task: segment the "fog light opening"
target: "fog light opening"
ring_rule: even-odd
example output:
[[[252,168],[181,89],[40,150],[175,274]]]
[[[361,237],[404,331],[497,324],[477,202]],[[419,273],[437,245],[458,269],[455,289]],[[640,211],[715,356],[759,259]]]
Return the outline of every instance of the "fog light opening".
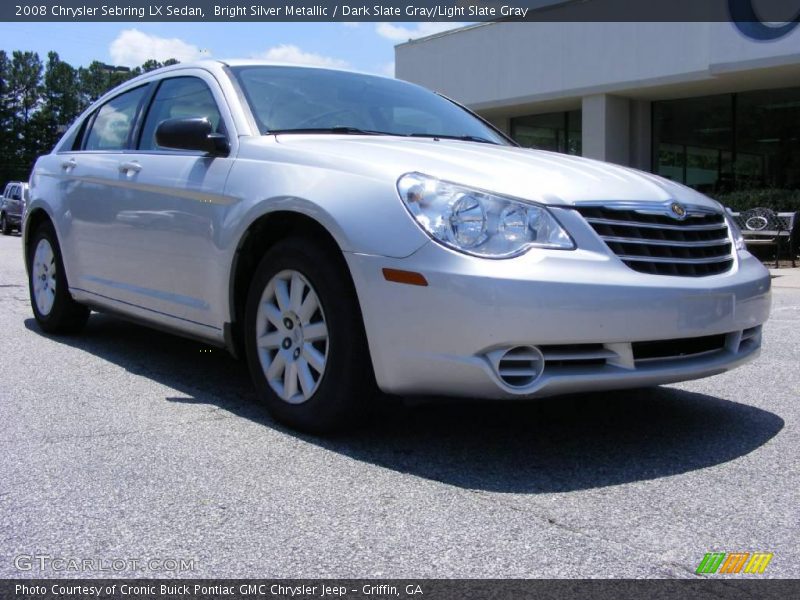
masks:
[[[530,386],[540,377],[544,369],[544,357],[540,350],[533,346],[516,346],[501,354],[496,364],[496,369],[498,376],[506,385],[516,388],[522,388]]]

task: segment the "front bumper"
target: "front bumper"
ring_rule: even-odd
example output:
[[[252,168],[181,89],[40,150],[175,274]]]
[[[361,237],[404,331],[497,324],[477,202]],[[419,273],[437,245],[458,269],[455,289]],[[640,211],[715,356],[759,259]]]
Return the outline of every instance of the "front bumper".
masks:
[[[629,269],[616,257],[600,250],[534,251],[510,260],[486,260],[466,256],[430,242],[407,258],[397,259],[354,253],[346,254],[360,302],[377,381],[383,391],[403,395],[444,395],[483,398],[528,398],[583,391],[649,386],[720,374],[756,357],[760,350],[760,327],[770,313],[770,278],[762,264],[746,252],[740,252],[732,270],[720,275],[694,278],[643,274]],[[511,385],[498,373],[497,356],[508,349],[521,346],[542,349],[545,356],[580,358],[587,351],[594,360],[545,361],[541,375],[528,385]],[[637,360],[635,343],[717,336],[719,348]],[[383,267],[422,273],[429,283],[427,287],[395,283],[384,280]]]

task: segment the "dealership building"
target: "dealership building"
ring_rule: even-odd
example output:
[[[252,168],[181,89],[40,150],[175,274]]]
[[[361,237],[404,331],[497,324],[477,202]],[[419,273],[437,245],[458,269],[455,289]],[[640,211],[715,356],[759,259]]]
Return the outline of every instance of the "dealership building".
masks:
[[[494,22],[469,26],[401,44],[396,47],[396,76],[434,89],[468,106],[517,140],[521,145],[596,158],[651,171],[709,193],[768,188],[792,190],[800,189],[800,27],[785,27],[768,41],[760,41],[732,22],[526,22]]]

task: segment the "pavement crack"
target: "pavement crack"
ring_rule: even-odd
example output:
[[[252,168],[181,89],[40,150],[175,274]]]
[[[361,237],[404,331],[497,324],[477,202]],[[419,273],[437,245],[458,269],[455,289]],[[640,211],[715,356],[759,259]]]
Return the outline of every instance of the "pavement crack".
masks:
[[[17,439],[4,439],[0,440],[0,445],[15,445],[56,444],[70,442],[78,440],[90,440],[108,438],[119,438],[161,431],[171,430],[198,423],[216,421],[233,418],[232,414],[224,415],[218,414],[218,411],[214,411],[213,416],[189,420],[167,426],[128,430],[123,431],[100,432],[84,434],[68,434],[56,436],[48,436],[34,439],[28,438],[23,440]]]
[[[533,517],[561,530],[577,536],[583,537],[593,541],[608,543],[622,549],[646,554],[652,557],[657,565],[666,569],[671,567],[682,572],[687,577],[702,579],[691,569],[682,564],[671,561],[664,560],[660,554],[649,549],[594,533],[589,532],[582,529],[557,520],[552,516],[527,507],[521,506],[517,503],[481,490],[470,489],[461,491],[462,495],[484,503],[501,505],[506,509]]]

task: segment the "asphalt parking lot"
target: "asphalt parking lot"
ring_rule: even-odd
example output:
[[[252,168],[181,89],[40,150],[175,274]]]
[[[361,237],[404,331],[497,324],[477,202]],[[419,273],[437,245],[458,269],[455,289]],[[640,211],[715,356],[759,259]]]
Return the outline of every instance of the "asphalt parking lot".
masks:
[[[787,269],[774,282],[773,315],[766,327],[762,357],[739,370],[704,380],[637,392],[582,395],[527,404],[458,404],[390,408],[363,430],[325,440],[297,434],[275,424],[255,402],[246,367],[219,350],[94,313],[83,336],[57,339],[39,332],[29,307],[19,236],[0,239],[0,577],[80,576],[76,573],[17,569],[16,557],[35,554],[82,559],[193,559],[194,572],[122,570],[119,576],[244,577],[691,577],[705,552],[764,551],[775,554],[763,577],[797,577],[800,564],[798,490],[800,486],[800,275]]]

